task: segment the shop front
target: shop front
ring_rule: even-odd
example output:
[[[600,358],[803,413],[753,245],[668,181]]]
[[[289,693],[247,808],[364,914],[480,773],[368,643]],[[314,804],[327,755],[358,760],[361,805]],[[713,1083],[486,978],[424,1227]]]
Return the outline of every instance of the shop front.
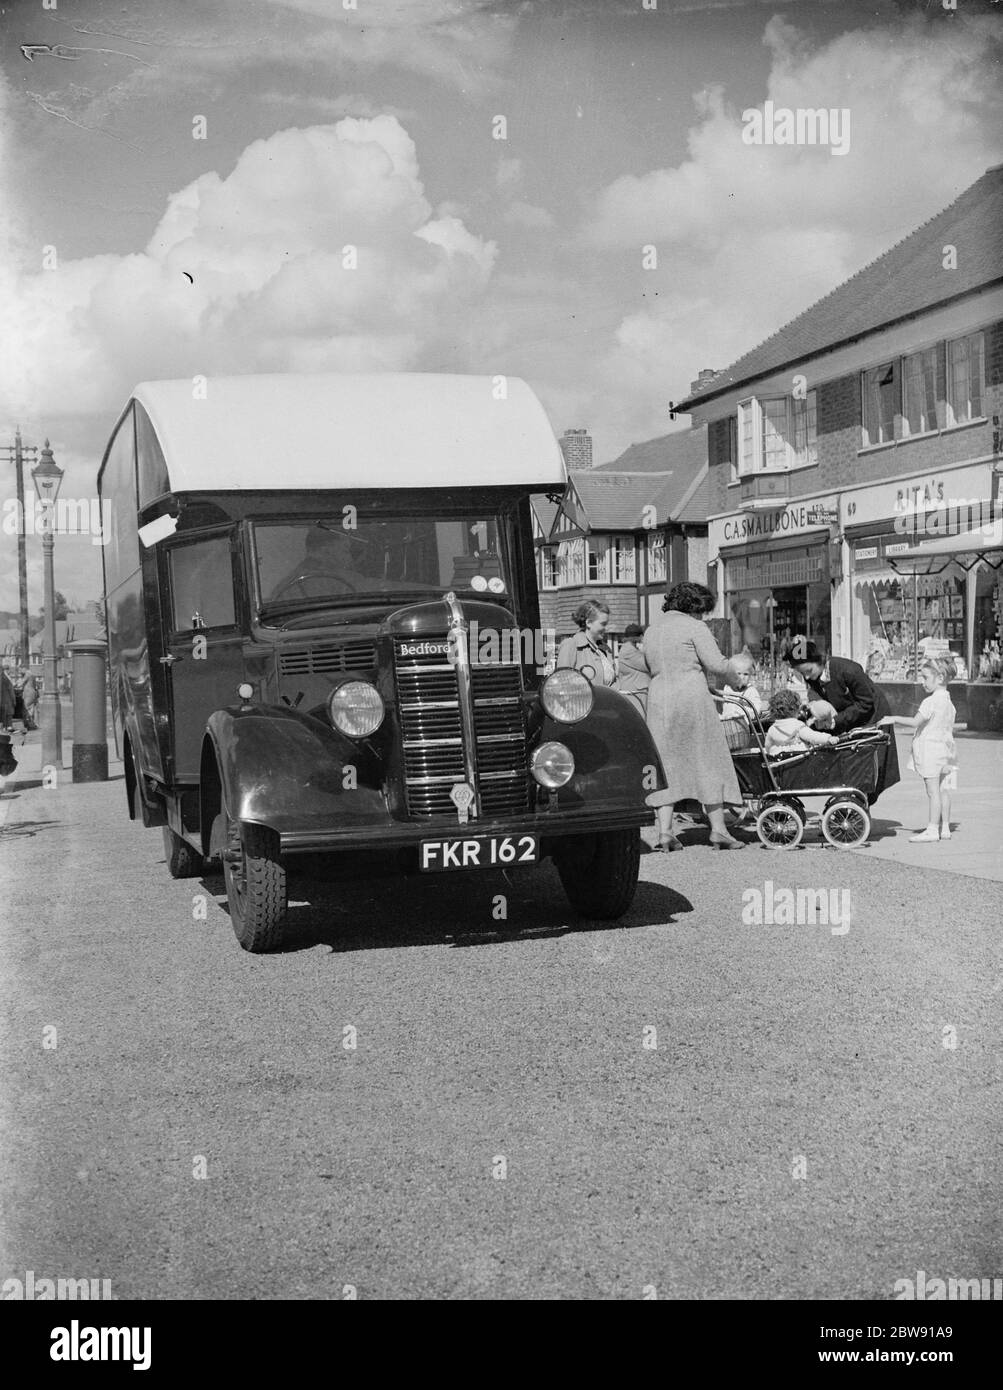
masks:
[[[828,650],[832,638],[830,538],[829,521],[835,519],[835,497],[820,501],[801,502],[776,509],[719,518],[710,522],[709,539],[711,552],[719,562],[719,587],[722,597],[723,633],[732,653],[747,650],[760,662],[769,665],[778,663],[797,636],[810,638]]]
[[[894,713],[912,714],[923,695],[917,676],[922,661],[932,655],[951,658],[957,675],[950,688],[960,721],[972,727],[992,727],[1003,690],[1000,674],[1000,619],[998,478],[988,461],[923,478],[876,485],[842,494],[842,515],[846,541],[851,640],[850,653],[886,691]]]

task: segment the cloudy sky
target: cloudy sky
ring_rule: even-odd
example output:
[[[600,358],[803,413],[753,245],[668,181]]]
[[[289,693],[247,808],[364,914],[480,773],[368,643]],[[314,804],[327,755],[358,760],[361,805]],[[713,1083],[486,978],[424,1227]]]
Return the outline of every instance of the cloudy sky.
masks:
[[[993,0],[867,0],[258,0],[57,0],[0,0],[0,444],[9,442],[18,421],[29,443],[50,437],[71,498],[89,497],[108,431],[138,379],[271,370],[449,370],[521,375],[540,393],[555,429],[588,426],[600,461],[672,427],[667,412],[702,366],[723,367],[938,211],[1003,156],[999,74],[1001,23]],[[743,143],[743,109],[782,106],[849,110],[849,151]],[[84,538],[59,538],[56,585],[81,602],[99,594],[99,551]],[[14,537],[0,534],[0,610],[17,605]],[[32,610],[40,603],[40,544],[28,542]],[[342,246],[358,246],[358,269],[344,269]],[[5,468],[0,497],[13,493],[12,471]],[[644,268],[644,248],[653,246],[658,266]]]

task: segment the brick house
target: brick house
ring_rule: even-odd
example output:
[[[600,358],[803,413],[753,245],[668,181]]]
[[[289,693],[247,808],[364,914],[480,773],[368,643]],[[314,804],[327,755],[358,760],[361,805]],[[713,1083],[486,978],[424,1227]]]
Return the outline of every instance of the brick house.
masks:
[[[708,560],[724,637],[735,650],[746,644],[755,653],[776,653],[785,634],[808,633],[839,654],[867,664],[875,678],[905,684],[912,699],[917,654],[927,649],[952,652],[961,676],[977,677],[984,652],[1000,634],[1000,511],[1000,418],[1003,390],[1003,165],[990,170],[943,211],[726,369],[702,372],[679,408],[708,427]]]
[[[610,633],[618,637],[629,623],[648,623],[660,610],[667,584],[694,576],[702,581],[706,571],[706,510],[707,444],[704,426],[632,445],[612,463],[588,470],[572,470],[562,500],[533,499],[542,627],[562,637],[576,630],[571,614],[586,597],[601,597],[610,605]]]

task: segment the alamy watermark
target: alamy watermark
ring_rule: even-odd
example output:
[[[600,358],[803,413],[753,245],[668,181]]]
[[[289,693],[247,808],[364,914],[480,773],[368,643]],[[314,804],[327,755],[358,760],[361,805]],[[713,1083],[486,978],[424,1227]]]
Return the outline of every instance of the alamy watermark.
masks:
[[[895,532],[900,535],[927,538],[940,538],[967,532],[979,533],[986,539],[993,537],[1000,524],[999,516],[994,517],[993,502],[978,498],[945,498],[941,490],[935,499],[927,495],[920,496],[918,488],[911,493],[900,493],[893,524]]]
[[[5,1279],[0,1287],[0,1297],[3,1301],[108,1300],[113,1298],[110,1279],[94,1278],[76,1278],[36,1276],[34,1270],[27,1270],[24,1279],[15,1276]]]
[[[850,890],[845,889],[801,888],[775,887],[773,880],[766,880],[761,888],[751,887],[743,891],[742,923],[746,925],[828,925],[832,935],[845,935],[849,930],[852,913]]]
[[[111,515],[111,502],[108,498],[103,502],[96,497],[77,499],[59,497],[54,503],[44,503],[39,500],[26,502],[23,508],[18,498],[8,498],[3,501],[0,531],[6,535],[43,535],[49,533],[90,535],[93,545],[106,545],[110,537]]]
[[[914,1278],[901,1278],[894,1283],[894,1296],[896,1300],[939,1301],[943,1300],[974,1301],[1003,1301],[1003,1277],[961,1278],[950,1277],[946,1279],[926,1275],[925,1271],[919,1270]]]
[[[742,112],[742,141],[749,145],[810,145],[829,146],[830,155],[839,156],[848,154],[850,146],[850,112],[848,108],[796,108],[776,107],[773,101],[767,100],[762,111],[756,108],[748,108]]]

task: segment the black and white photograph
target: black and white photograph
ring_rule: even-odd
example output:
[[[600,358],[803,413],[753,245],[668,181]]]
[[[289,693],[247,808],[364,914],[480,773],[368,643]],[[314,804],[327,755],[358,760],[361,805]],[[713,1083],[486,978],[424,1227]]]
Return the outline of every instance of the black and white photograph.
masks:
[[[229,1304],[284,1303],[276,1328],[317,1302],[661,1302],[678,1343],[739,1340],[768,1306],[773,1364],[798,1371],[829,1362],[973,1364],[973,1346],[1003,1294],[1000,1152],[1003,961],[1003,4],[966,0],[0,0],[0,1302],[35,1364],[166,1372],[199,1310],[229,1337]]]

